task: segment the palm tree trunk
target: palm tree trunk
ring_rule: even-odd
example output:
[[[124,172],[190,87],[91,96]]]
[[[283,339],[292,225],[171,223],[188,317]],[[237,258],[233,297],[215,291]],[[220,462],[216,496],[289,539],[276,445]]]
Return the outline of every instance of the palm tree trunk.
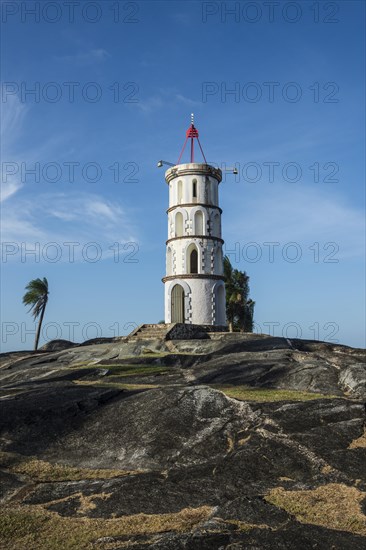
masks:
[[[233,332],[233,322],[231,321],[229,321],[229,332]]]
[[[39,339],[40,337],[41,327],[43,320],[44,315],[46,306],[46,304],[44,304],[44,305],[41,312],[40,318],[38,323],[36,335],[35,339],[35,343],[34,350],[36,351],[38,348]]]

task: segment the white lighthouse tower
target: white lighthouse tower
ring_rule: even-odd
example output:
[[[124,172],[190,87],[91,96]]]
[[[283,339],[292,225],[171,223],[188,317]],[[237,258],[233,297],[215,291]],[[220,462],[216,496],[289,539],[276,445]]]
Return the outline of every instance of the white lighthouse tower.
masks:
[[[223,260],[221,228],[221,209],[219,205],[219,184],[222,178],[221,170],[210,165],[206,161],[192,115],[191,124],[186,133],[186,139],[178,162],[166,171],[165,176],[166,182],[169,186],[168,237],[166,244],[166,275],[163,279],[165,287],[165,323],[181,323],[203,325],[226,326],[225,289],[223,271]],[[190,162],[185,164],[180,163],[185,148],[188,140],[190,140]],[[203,157],[204,163],[194,162],[194,147],[196,139]]]

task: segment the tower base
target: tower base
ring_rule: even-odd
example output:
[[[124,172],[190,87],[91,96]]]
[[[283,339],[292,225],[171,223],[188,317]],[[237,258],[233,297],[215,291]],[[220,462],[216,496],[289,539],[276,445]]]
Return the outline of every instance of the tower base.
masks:
[[[224,332],[228,332],[228,328],[226,325],[222,326],[201,325],[178,323],[174,323],[172,324],[143,324],[133,331],[125,338],[129,341],[134,340],[178,340],[201,339],[209,339],[212,335]]]
[[[191,324],[205,326],[226,326],[225,285],[221,277],[215,276],[214,277],[199,275],[187,275],[183,277],[167,277],[164,279],[165,287],[165,323],[176,323]]]

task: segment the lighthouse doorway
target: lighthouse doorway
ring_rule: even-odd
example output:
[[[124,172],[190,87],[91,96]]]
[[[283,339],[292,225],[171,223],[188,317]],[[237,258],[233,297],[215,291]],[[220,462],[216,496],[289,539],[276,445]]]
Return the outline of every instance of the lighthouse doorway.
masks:
[[[185,309],[184,290],[182,286],[176,283],[173,288],[171,294],[171,323],[185,323],[185,318],[184,311]]]

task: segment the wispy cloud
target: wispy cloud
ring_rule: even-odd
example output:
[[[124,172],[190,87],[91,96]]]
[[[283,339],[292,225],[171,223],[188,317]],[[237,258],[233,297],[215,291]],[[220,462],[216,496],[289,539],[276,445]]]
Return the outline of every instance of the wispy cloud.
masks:
[[[150,113],[152,113],[161,109],[165,106],[166,106],[166,103],[162,97],[156,96],[152,96],[150,97],[145,99],[141,99],[136,103],[134,105],[145,114]]]
[[[134,105],[144,113],[152,113],[160,110],[164,108],[171,108],[177,105],[182,104],[191,107],[200,106],[203,104],[199,101],[194,100],[172,90],[164,90],[154,95],[144,99],[145,98],[141,99]]]
[[[283,244],[290,242],[297,242],[303,247],[307,247],[316,242],[323,244],[327,242],[335,242],[339,247],[338,257],[362,257],[364,253],[365,222],[362,210],[344,202],[342,196],[336,194],[333,189],[328,192],[311,187],[299,187],[287,185],[272,187],[268,184],[256,192],[248,191],[245,200],[246,187],[236,188],[234,194],[236,198],[229,200],[230,218],[224,225],[225,233],[227,242],[278,242]],[[242,192],[243,198],[242,202],[237,200]]]
[[[188,98],[181,94],[177,94],[175,97],[176,101],[186,105],[194,107],[195,106],[202,106],[202,102],[200,101],[193,100],[189,98]]]
[[[6,96],[6,101],[1,103],[1,121],[0,125],[1,137],[3,148],[5,143],[8,147],[12,146],[20,134],[22,122],[27,111],[27,108],[25,104],[20,102],[19,98],[15,95],[6,95],[0,94],[5,98]]]
[[[91,242],[96,242],[105,251],[117,240],[121,242],[138,242],[137,233],[132,214],[120,204],[112,203],[97,194],[81,192],[72,192],[70,193],[39,194],[36,201],[26,198],[16,200],[16,209],[7,209],[3,216],[2,225],[2,239],[4,243],[14,243],[20,246],[28,246],[31,250],[37,242],[41,248],[51,242],[61,247],[70,242],[79,243],[80,247]],[[110,257],[112,252],[103,254],[104,258]],[[81,247],[77,251],[81,251]]]
[[[82,245],[92,241],[107,249],[103,257],[106,258],[112,255],[112,251],[108,252],[108,247],[116,241],[116,235],[120,242],[137,241],[136,230],[130,213],[120,203],[108,201],[105,197],[95,193],[72,191],[66,192],[40,192],[35,196],[24,191],[19,169],[12,175],[9,168],[9,174],[1,179],[1,201],[7,200],[6,208],[2,208],[1,226],[3,243],[13,243],[17,246],[26,246],[31,250],[36,245],[43,246],[52,241],[60,246],[68,242],[78,242]],[[60,147],[60,138],[54,138],[37,147],[36,152],[32,147],[20,152],[16,147],[17,141],[25,132],[24,118],[27,110],[15,95],[9,97],[7,103],[2,103],[2,123],[1,128],[2,146],[2,158],[17,168],[21,162],[29,161],[37,151],[37,158],[49,156],[49,152]]]
[[[58,56],[55,59],[59,61],[70,63],[74,63],[78,65],[87,65],[104,62],[110,55],[105,49],[101,48],[95,48],[85,52],[78,52],[70,55]]]
[[[8,95],[5,102],[1,104],[1,117],[0,127],[1,147],[2,169],[3,171],[1,179],[0,202],[6,200],[17,192],[23,186],[20,180],[15,174],[11,175],[11,169],[7,170],[6,162],[17,162],[18,158],[14,150],[15,144],[21,135],[23,122],[25,116],[27,112],[27,108],[25,104],[20,102],[19,98],[15,95]],[[8,170],[9,174],[6,173]]]

